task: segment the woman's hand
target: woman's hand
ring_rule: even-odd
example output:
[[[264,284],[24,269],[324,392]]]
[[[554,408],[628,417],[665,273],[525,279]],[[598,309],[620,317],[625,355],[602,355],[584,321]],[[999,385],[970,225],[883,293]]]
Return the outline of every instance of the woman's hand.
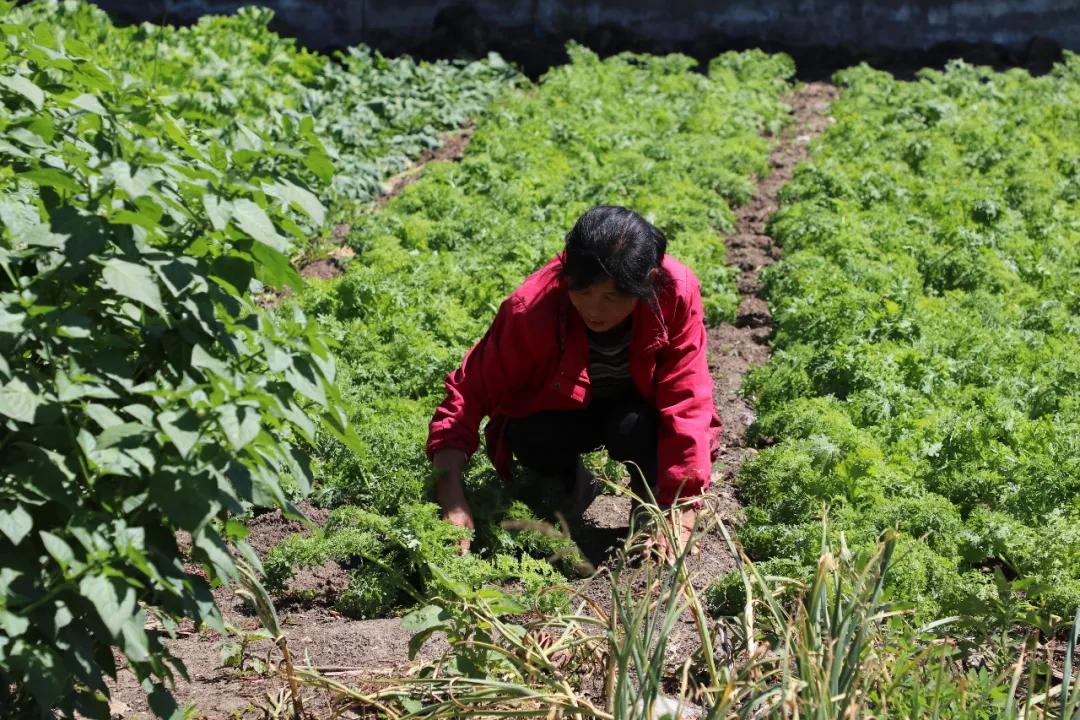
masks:
[[[474,521],[471,509],[465,497],[464,488],[462,479],[467,456],[463,451],[452,449],[437,450],[433,455],[433,463],[436,480],[436,494],[438,502],[443,511],[443,519],[452,524],[470,531],[474,531]],[[471,536],[460,540],[462,554],[469,552],[471,544]]]
[[[673,507],[665,511],[665,517],[676,544],[673,548],[668,535],[661,527],[656,527],[652,546],[653,550],[670,564],[674,564],[676,557],[689,541],[694,530],[696,519],[696,510],[692,508],[681,508]],[[696,544],[691,550],[691,555],[697,555],[701,550]]]

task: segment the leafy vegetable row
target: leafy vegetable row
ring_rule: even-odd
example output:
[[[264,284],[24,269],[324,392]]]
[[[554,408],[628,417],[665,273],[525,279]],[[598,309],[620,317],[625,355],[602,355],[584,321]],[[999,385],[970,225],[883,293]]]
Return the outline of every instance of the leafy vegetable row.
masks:
[[[305,50],[268,29],[274,12],[266,8],[244,7],[232,16],[205,16],[189,28],[148,24],[116,28],[102,10],[84,0],[39,0],[15,12],[18,21],[56,26],[84,44],[97,62],[119,74],[128,74],[155,90],[173,115],[243,142],[250,133],[271,137],[274,142],[288,145],[287,123],[311,115],[328,156],[303,162],[285,152],[273,160],[273,170],[313,184],[334,179],[322,198],[333,208],[346,202],[372,200],[381,190],[384,179],[404,169],[424,151],[439,146],[439,134],[459,127],[482,110],[495,94],[516,81],[517,72],[495,55],[479,62],[417,62],[408,57],[387,59],[363,46],[351,47],[335,59]]]
[[[774,358],[746,383],[761,412],[754,433],[767,448],[740,475],[749,520],[740,538],[755,559],[771,558],[779,574],[807,572],[820,547],[820,508],[828,502],[831,527],[855,549],[869,548],[882,530],[897,524],[902,531],[888,585],[897,597],[915,603],[922,618],[962,610],[1008,622],[1031,609],[1072,617],[1080,598],[1080,56],[1069,55],[1049,76],[1034,78],[1019,70],[997,73],[958,62],[905,83],[863,66],[837,75],[844,92],[832,111],[837,120],[789,185],[770,229],[785,247],[785,259],[767,273],[766,288],[777,325]],[[732,612],[737,593],[731,582],[717,589],[718,602]]]
[[[312,539],[292,538],[271,553],[270,563],[282,583],[296,563],[317,563],[332,557],[353,568],[353,587],[339,599],[343,610],[355,615],[383,614],[401,600],[398,581],[423,579],[432,560],[451,578],[476,582],[520,577],[523,551],[547,555],[560,546],[537,532],[509,532],[501,522],[535,517],[526,503],[510,499],[484,460],[475,457],[467,484],[479,523],[473,556],[456,558],[452,531],[436,520],[435,506],[428,504],[428,464],[423,454],[428,421],[443,392],[442,380],[483,333],[504,296],[561,248],[563,236],[583,210],[600,203],[627,204],[650,218],[668,234],[671,253],[690,264],[701,278],[710,320],[731,316],[737,299],[718,232],[731,228],[730,206],[748,199],[755,174],[767,173],[768,142],[760,133],[779,130],[787,110],[778,100],[793,69],[789,58],[754,52],[722,55],[698,74],[689,58],[624,55],[603,61],[584,48],[571,47],[572,64],[552,70],[539,86],[505,94],[481,119],[464,161],[430,166],[423,177],[378,212],[359,212],[353,219],[349,242],[358,254],[341,278],[309,288],[298,301],[341,346],[339,386],[366,447],[359,455],[334,442],[322,443],[317,474],[322,503],[357,506]],[[540,586],[550,581],[550,571],[531,563],[525,583]]]

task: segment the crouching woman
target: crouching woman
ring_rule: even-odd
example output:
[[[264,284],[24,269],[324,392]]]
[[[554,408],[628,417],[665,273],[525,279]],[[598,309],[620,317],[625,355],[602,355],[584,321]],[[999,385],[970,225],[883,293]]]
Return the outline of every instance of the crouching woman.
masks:
[[[529,277],[504,301],[487,332],[445,381],[447,394],[431,420],[427,448],[437,478],[436,495],[447,521],[464,528],[473,528],[473,518],[461,478],[468,458],[478,447],[480,420],[489,416],[485,431],[487,453],[500,477],[509,480],[513,458],[540,475],[562,484],[573,506],[582,512],[595,494],[595,483],[581,462],[581,454],[604,446],[611,458],[625,462],[639,496],[647,483],[661,508],[699,495],[707,488],[721,430],[706,355],[707,340],[698,280],[687,267],[667,254],[664,234],[631,209],[598,205],[581,216],[565,238],[565,250]],[[693,507],[667,513],[674,538],[683,544],[691,535],[696,513]],[[665,532],[655,535],[662,551],[671,558]]]

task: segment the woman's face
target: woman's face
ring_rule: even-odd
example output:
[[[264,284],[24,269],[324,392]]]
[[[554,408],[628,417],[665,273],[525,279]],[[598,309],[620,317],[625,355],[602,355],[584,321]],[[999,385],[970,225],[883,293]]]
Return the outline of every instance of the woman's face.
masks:
[[[637,304],[639,298],[622,294],[617,290],[613,279],[607,278],[584,289],[568,291],[570,301],[582,318],[589,330],[596,332],[610,330],[618,326],[630,316]]]

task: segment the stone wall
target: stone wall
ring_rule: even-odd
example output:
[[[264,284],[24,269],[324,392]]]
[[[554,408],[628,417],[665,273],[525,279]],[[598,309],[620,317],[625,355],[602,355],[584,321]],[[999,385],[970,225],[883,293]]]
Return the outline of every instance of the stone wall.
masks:
[[[475,55],[494,49],[536,70],[561,60],[561,48],[567,39],[576,38],[605,53],[625,49],[661,52],[676,50],[707,58],[720,49],[756,46],[790,51],[800,60],[842,66],[853,60],[864,59],[915,65],[935,64],[939,57],[963,55],[974,61],[1000,65],[1043,65],[1063,47],[1080,51],[1080,2],[1073,0],[741,0],[722,2],[703,0],[479,0],[261,0],[277,12],[276,29],[320,50],[364,42],[390,54],[408,52],[422,56]],[[243,3],[232,0],[96,0],[119,19],[188,22],[207,12],[230,12]]]

